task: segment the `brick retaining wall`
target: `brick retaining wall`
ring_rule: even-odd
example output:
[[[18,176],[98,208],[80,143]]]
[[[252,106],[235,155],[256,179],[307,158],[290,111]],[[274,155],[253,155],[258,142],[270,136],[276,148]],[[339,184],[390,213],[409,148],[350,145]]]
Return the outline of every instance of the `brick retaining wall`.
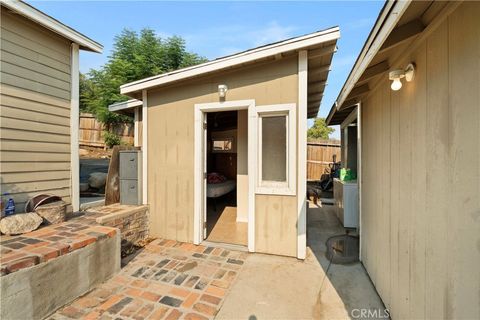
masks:
[[[140,206],[124,205],[118,204],[115,204],[107,206],[88,209],[89,212],[101,213],[104,214],[96,219],[96,222],[104,226],[113,227],[120,229],[122,242],[122,248],[134,244],[134,245],[147,238],[149,229],[148,220],[148,206],[144,205]]]

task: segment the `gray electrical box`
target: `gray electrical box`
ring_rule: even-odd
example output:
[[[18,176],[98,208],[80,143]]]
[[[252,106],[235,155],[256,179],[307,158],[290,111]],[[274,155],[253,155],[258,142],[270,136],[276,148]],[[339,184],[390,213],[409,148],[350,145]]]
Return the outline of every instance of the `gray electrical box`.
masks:
[[[123,204],[138,205],[142,204],[142,185],[141,181],[142,177],[142,154],[140,150],[123,150],[119,152],[119,169],[120,191],[120,203]]]

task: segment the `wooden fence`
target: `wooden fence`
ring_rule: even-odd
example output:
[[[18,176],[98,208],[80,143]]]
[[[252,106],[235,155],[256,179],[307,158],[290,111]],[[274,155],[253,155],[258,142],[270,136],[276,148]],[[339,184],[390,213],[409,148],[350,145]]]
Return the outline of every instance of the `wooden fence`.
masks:
[[[328,140],[326,141],[311,141],[307,142],[307,180],[320,180],[321,176],[333,161],[333,155],[336,155],[336,160],[338,163],[341,159],[341,146],[339,141],[333,140]]]
[[[100,147],[105,147],[105,143],[103,137],[103,132],[105,129],[102,123],[99,122],[92,114],[86,113],[80,113],[79,136],[79,143],[81,146]],[[121,139],[122,143],[129,145],[133,145],[134,141],[134,124],[125,123],[114,127],[113,130]]]

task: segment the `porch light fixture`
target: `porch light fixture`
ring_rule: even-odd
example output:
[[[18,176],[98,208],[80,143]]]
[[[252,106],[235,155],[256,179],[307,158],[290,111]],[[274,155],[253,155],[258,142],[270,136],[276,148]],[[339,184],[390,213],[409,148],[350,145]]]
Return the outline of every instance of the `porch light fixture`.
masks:
[[[218,85],[218,93],[220,98],[225,98],[226,94],[226,93],[228,90],[228,89],[227,85],[223,84],[219,84],[221,85]]]
[[[392,90],[397,91],[401,89],[402,87],[402,83],[400,79],[404,77],[407,82],[409,82],[413,81],[415,74],[415,64],[411,63],[407,65],[407,66],[404,70],[400,69],[394,70],[389,72],[389,80],[392,80],[391,88]]]

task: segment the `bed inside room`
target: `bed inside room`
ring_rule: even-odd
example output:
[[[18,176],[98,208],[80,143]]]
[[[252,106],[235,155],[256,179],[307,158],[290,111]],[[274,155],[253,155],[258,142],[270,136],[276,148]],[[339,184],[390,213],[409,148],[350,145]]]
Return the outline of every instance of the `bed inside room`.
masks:
[[[233,111],[211,112],[207,114],[207,188],[206,192],[207,202],[207,220],[206,237],[207,241],[247,246],[247,213],[244,199],[248,199],[247,193],[242,184],[242,176],[246,174],[245,169],[247,165],[246,143],[247,139],[246,124],[247,118],[246,111]],[[240,207],[241,212],[237,212]]]

